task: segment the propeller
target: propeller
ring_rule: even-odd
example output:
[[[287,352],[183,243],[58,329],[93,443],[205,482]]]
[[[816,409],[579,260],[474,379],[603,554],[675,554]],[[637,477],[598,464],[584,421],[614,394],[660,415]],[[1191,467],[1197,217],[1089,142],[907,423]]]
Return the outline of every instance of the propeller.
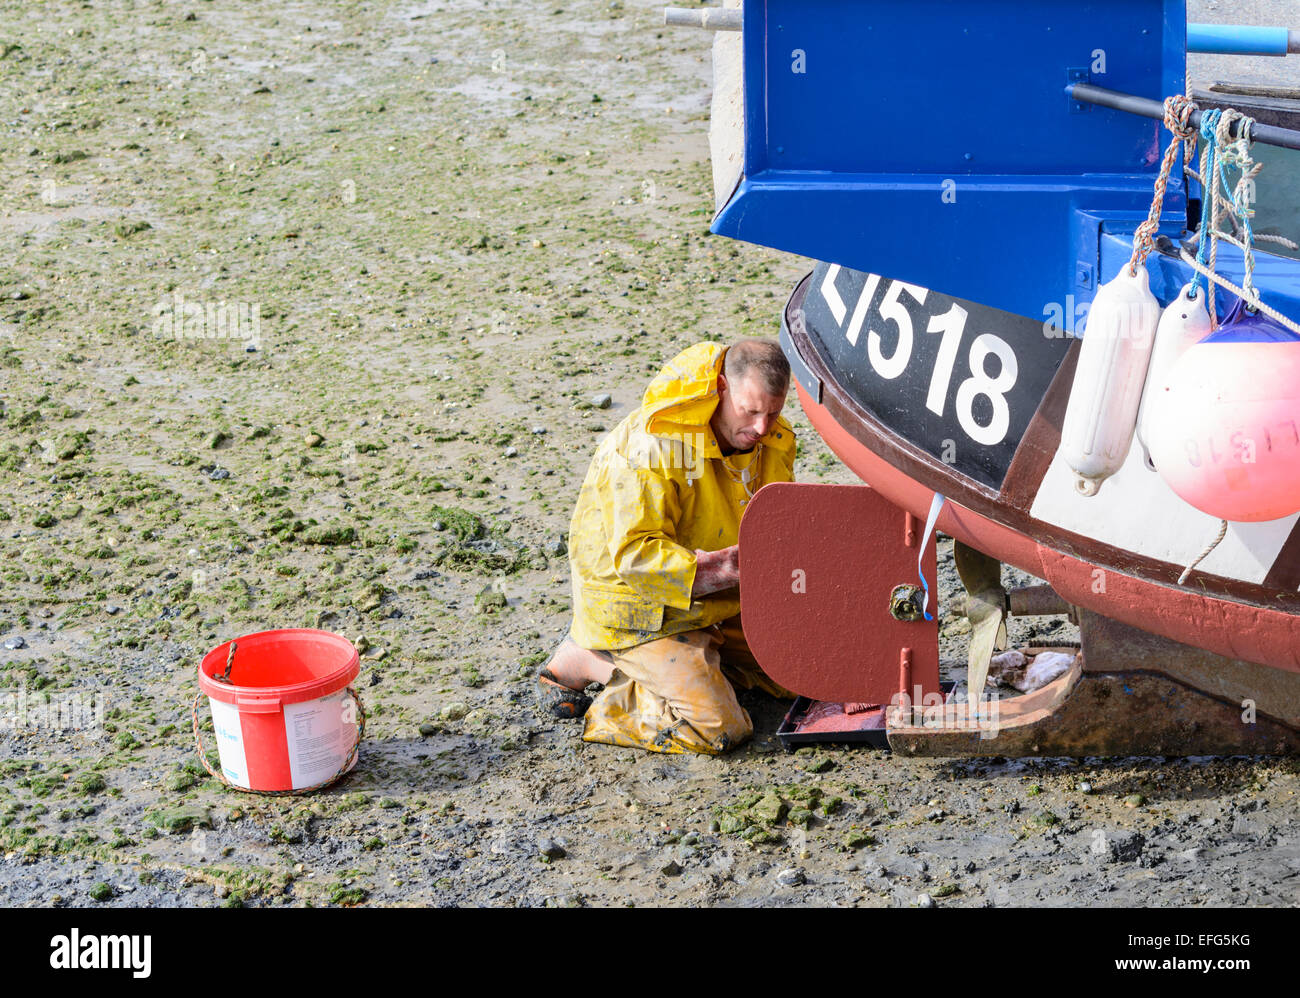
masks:
[[[954,554],[956,569],[967,593],[966,612],[971,625],[968,665],[968,695],[972,704],[978,704],[982,698],[992,656],[996,650],[1004,650],[1007,646],[1006,618],[1008,598],[1001,582],[1001,562],[955,539]]]

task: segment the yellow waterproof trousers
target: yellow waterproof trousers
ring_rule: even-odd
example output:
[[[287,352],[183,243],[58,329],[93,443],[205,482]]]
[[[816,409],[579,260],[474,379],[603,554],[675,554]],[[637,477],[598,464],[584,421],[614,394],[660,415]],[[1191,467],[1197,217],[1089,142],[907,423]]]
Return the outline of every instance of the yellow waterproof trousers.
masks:
[[[744,742],[753,732],[752,720],[737,700],[734,687],[757,688],[782,699],[795,696],[765,676],[748,648],[737,616],[707,628],[682,633],[613,652],[614,668],[612,679],[587,710],[583,737],[585,741],[641,748],[656,752],[720,754]]]

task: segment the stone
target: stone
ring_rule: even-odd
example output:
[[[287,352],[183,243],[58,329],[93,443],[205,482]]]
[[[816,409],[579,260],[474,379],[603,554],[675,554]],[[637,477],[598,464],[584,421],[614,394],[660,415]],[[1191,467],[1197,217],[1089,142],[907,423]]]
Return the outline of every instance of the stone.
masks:
[[[26,647],[26,640],[21,636],[16,635],[6,640],[4,644],[5,649],[10,650],[18,650]]]
[[[935,901],[933,899],[929,894],[923,893],[917,897],[916,904],[918,908],[932,908],[936,907]]]
[[[1131,830],[1107,832],[1093,841],[1093,851],[1100,853],[1107,863],[1132,862],[1139,859],[1145,846],[1145,837],[1140,833]]]
[[[352,543],[356,538],[356,532],[354,527],[337,524],[331,525],[318,525],[310,527],[301,535],[304,543],[317,545],[332,546]]]
[[[777,882],[783,886],[798,886],[806,883],[806,877],[802,870],[797,868],[789,868],[779,872],[776,877]]]
[[[680,874],[683,868],[675,860],[671,860],[661,868],[661,873],[666,876],[676,876]]]
[[[517,456],[519,452],[517,448],[513,446],[510,446],[505,449],[504,454],[505,458],[511,458]]]
[[[539,855],[548,861],[565,857],[567,854],[561,842],[547,837],[543,837],[538,839],[536,844]]]
[[[452,702],[443,707],[441,714],[442,720],[451,721],[457,721],[463,719],[469,712],[468,706],[462,702]]]
[[[787,812],[787,805],[779,796],[769,791],[748,809],[755,820],[769,826],[779,823],[785,816]]]
[[[190,805],[156,812],[150,816],[150,820],[161,829],[171,834],[179,834],[190,831],[196,827],[211,828],[212,822],[207,808],[197,805]]]
[[[489,614],[505,608],[508,604],[507,598],[504,593],[494,589],[489,585],[483,588],[475,597],[476,610],[480,613]]]
[[[611,407],[612,403],[612,395],[605,393],[601,393],[593,396],[590,403],[596,408],[601,409],[607,409]]]
[[[739,816],[735,815],[723,815],[720,820],[715,823],[718,825],[718,831],[723,834],[732,834],[737,833],[743,830],[746,824],[745,820]]]

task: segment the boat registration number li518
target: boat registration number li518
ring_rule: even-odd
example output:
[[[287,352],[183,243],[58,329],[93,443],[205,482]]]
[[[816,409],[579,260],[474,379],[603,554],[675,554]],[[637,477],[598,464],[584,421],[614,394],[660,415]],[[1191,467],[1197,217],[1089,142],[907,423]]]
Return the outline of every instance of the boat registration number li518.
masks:
[[[1070,340],[1045,335],[1042,321],[1018,316],[901,281],[822,262],[815,271],[804,305],[804,322],[835,370],[838,381],[875,417],[916,446],[983,484],[999,489],[1017,445],[1068,348]]]

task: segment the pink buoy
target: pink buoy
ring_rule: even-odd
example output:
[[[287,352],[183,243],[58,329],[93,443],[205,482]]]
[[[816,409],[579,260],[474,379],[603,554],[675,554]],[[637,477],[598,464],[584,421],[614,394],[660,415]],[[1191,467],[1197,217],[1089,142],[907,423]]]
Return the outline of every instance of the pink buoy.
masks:
[[[1150,455],[1160,475],[1183,500],[1214,517],[1237,522],[1271,521],[1300,511],[1300,337],[1262,314],[1250,314],[1238,300],[1218,330],[1185,350],[1160,383],[1148,385],[1151,420]]]

